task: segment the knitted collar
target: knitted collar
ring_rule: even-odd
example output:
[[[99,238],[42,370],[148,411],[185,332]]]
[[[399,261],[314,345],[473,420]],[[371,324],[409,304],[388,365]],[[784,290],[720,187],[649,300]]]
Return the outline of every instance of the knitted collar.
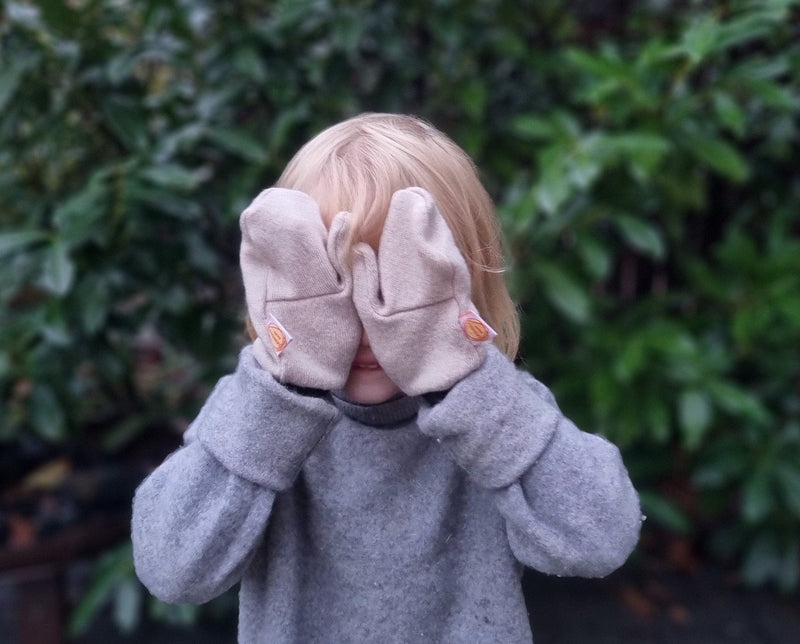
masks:
[[[411,419],[418,413],[422,398],[405,396],[374,405],[363,405],[346,400],[340,392],[334,392],[332,397],[335,405],[343,414],[360,423],[379,428],[390,428],[402,424]]]

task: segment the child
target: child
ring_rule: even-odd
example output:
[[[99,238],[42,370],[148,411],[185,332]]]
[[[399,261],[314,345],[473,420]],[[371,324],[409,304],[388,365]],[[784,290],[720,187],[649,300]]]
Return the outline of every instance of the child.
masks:
[[[470,158],[447,137],[423,121],[407,116],[368,114],[333,126],[302,147],[273,188],[262,192],[242,215],[241,263],[253,343],[242,351],[236,373],[222,378],[185,436],[184,444],[141,484],[134,501],[132,537],[137,575],[155,595],[168,602],[206,602],[240,581],[240,643],[394,643],[513,644],[532,641],[520,580],[523,565],[556,575],[604,576],[621,565],[637,543],[641,517],[638,500],[616,448],[599,436],[583,433],[562,415],[549,389],[511,363],[519,340],[516,314],[503,282],[498,225]]]

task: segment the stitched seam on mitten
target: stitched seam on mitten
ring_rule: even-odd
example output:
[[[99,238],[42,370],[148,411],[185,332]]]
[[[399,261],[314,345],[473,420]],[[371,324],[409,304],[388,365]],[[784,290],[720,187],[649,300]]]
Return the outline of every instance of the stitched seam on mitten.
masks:
[[[343,294],[344,290],[342,290],[310,296],[300,297],[269,298],[265,298],[265,303],[293,302],[298,302],[307,300],[311,300]]]
[[[375,309],[375,308],[371,303],[371,308],[376,317],[379,317],[383,319],[387,319],[391,318],[395,315],[421,310],[437,306],[455,299],[454,297],[449,296],[434,302],[420,306],[407,307],[409,308],[396,309],[390,313],[383,314]]]

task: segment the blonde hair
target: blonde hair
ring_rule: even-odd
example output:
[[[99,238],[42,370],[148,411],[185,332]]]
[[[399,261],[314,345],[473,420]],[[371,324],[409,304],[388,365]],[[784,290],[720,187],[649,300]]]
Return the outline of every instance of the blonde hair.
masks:
[[[289,163],[275,185],[300,190],[312,196],[320,206],[323,218],[328,222],[337,212],[348,211],[352,217],[351,244],[358,240],[366,241],[376,248],[393,193],[405,187],[419,186],[431,193],[452,232],[456,242],[469,267],[472,286],[471,297],[480,314],[498,333],[494,343],[511,359],[515,358],[519,342],[519,317],[505,285],[501,231],[491,199],[479,180],[476,168],[469,156],[449,138],[430,124],[418,118],[406,115],[368,113],[354,117],[326,129],[303,146]]]

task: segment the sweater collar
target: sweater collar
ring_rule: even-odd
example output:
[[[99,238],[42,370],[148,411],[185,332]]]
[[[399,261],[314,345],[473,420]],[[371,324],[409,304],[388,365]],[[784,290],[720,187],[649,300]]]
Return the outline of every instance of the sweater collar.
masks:
[[[348,417],[363,424],[381,428],[389,428],[403,423],[413,418],[418,412],[421,402],[421,397],[403,396],[377,405],[363,405],[346,400],[341,392],[335,392],[332,397],[337,408]]]

